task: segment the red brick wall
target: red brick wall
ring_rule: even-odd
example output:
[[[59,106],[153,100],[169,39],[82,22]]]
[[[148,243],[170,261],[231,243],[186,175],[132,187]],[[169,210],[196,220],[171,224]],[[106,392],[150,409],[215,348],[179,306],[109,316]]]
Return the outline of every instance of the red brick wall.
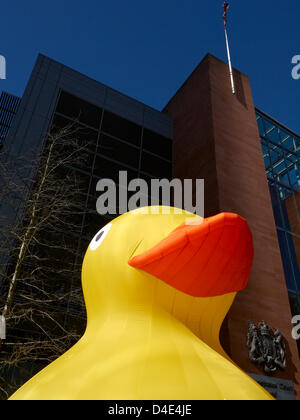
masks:
[[[222,335],[225,339],[225,347],[230,350],[232,359],[244,370],[251,373],[262,374],[261,370],[250,363],[245,343],[249,320],[256,322],[264,320],[272,326],[280,329],[288,343],[289,360],[287,372],[279,372],[276,376],[294,381],[299,398],[300,389],[299,360],[296,344],[291,337],[291,315],[271,203],[266,176],[249,79],[244,75],[235,71],[237,94],[232,95],[227,64],[208,54],[202,62],[165,108],[165,112],[174,117],[174,176],[181,178],[205,178],[205,207],[206,217],[222,211],[236,212],[247,219],[253,234],[255,251],[255,256],[252,274],[247,289],[239,294],[230,312]]]

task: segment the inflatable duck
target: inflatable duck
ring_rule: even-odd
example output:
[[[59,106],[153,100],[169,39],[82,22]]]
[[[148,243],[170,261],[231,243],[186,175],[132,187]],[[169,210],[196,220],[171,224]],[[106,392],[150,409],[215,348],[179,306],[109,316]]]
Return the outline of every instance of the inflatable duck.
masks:
[[[17,400],[57,399],[150,400],[272,400],[271,396],[234,364],[224,352],[219,341],[220,328],[237,292],[246,287],[252,264],[253,250],[251,233],[245,220],[234,214],[221,214],[207,219],[168,207],[150,207],[132,211],[117,218],[98,232],[90,244],[83,262],[82,281],[87,311],[87,329],[81,340],[65,354],[34,377],[11,397]]]

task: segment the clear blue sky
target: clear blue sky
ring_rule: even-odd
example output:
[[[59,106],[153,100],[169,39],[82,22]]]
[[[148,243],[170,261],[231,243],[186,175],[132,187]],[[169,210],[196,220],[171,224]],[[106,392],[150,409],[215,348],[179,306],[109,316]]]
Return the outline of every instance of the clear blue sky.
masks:
[[[7,80],[0,80],[0,90],[5,90],[18,95],[22,94],[38,53],[42,53],[118,90],[159,109],[164,106],[205,55],[208,51],[225,61],[226,55],[222,22],[222,0],[187,0],[183,1],[169,0],[87,0],[83,1],[73,0],[26,0],[11,0],[1,5],[0,54],[5,56],[7,61]],[[229,15],[229,25],[233,64],[251,78],[255,103],[259,107],[296,131],[300,133],[299,107],[300,103],[300,80],[296,81],[291,78],[291,60],[294,55],[300,55],[300,0],[290,0],[284,2],[277,0],[256,0],[250,1],[232,0]]]

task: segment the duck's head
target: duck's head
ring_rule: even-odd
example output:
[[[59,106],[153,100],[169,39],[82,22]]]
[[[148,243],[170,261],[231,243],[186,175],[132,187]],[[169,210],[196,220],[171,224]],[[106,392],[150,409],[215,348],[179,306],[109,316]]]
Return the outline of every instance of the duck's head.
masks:
[[[175,209],[163,207],[152,207],[135,210],[118,217],[98,232],[90,244],[85,256],[83,266],[83,286],[89,321],[97,315],[118,312],[129,312],[134,308],[146,308],[159,306],[187,324],[195,322],[193,316],[189,316],[188,312],[197,313],[204,304],[216,305],[219,311],[220,304],[224,306],[223,314],[219,317],[222,322],[237,292],[245,288],[250,274],[253,257],[252,237],[246,221],[237,215],[229,213],[225,213],[206,219],[183,211],[180,215]]]

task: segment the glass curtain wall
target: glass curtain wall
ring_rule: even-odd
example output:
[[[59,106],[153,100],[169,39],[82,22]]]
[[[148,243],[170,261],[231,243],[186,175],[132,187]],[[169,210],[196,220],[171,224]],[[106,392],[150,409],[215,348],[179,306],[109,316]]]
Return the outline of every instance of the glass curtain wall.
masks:
[[[148,186],[152,178],[164,178],[171,179],[172,173],[172,140],[162,136],[142,126],[125,119],[111,112],[102,109],[62,90],[60,95],[52,123],[52,130],[63,128],[70,125],[76,136],[81,138],[84,150],[82,163],[80,167],[72,168],[76,173],[83,184],[86,194],[82,202],[81,230],[72,233],[78,247],[78,256],[76,264],[81,261],[89,243],[98,230],[119,214],[119,203],[117,202],[116,214],[101,216],[96,212],[96,201],[100,194],[96,189],[97,182],[104,177],[114,180],[119,188],[119,171],[127,171],[128,182],[137,177],[147,180]],[[73,284],[74,293],[81,293],[80,283]],[[68,311],[72,311],[71,299]]]
[[[257,120],[261,141],[263,154],[273,207],[275,220],[282,259],[290,300],[293,315],[300,315],[300,274],[299,270],[300,264],[300,137],[261,111],[256,109]],[[300,353],[300,341],[298,341],[299,355]]]

